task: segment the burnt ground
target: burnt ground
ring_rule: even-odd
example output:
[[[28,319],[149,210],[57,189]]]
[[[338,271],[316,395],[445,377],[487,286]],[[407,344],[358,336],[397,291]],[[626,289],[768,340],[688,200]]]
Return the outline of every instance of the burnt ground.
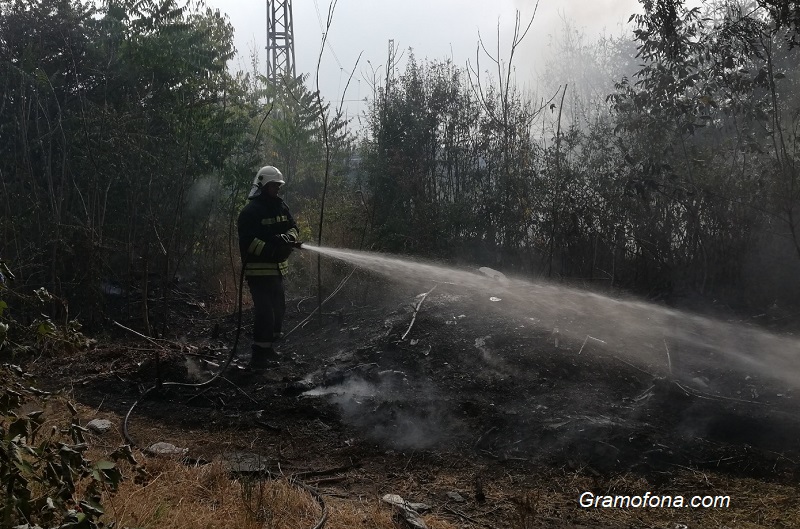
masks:
[[[373,498],[390,492],[432,505],[435,511],[459,527],[739,527],[793,527],[800,517],[776,518],[768,506],[796,513],[796,495],[800,472],[800,421],[796,390],[753,373],[731,371],[725,363],[671,380],[662,365],[632,364],[599,343],[560,339],[525,317],[505,312],[502,302],[440,285],[415,309],[425,288],[403,288],[371,278],[355,276],[325,307],[322,319],[315,315],[300,327],[317,300],[290,296],[287,329],[292,331],[280,348],[284,361],[273,369],[257,373],[242,368],[248,354],[242,351],[214,385],[194,388],[165,385],[137,405],[129,420],[129,435],[141,448],[162,440],[187,448],[192,461],[209,461],[236,450],[261,454],[271,470],[302,473],[325,494],[346,498]],[[156,354],[162,380],[180,382],[206,381],[225,361],[236,334],[236,315],[222,314],[191,299],[175,308],[176,325],[169,338],[151,343],[122,331],[68,360],[43,357],[27,366],[46,387],[67,387],[78,402],[97,410],[97,416],[120,419],[156,380]],[[581,510],[577,498],[583,490],[601,494],[729,494],[734,510]],[[249,350],[248,332],[242,333],[239,351]],[[743,491],[762,491],[760,498],[748,499]]]

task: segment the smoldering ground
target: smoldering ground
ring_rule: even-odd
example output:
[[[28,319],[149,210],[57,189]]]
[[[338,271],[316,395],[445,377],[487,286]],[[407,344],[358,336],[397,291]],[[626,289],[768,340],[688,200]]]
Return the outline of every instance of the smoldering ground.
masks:
[[[367,370],[349,371],[341,376],[342,380],[334,384],[321,386],[304,393],[309,397],[323,396],[336,404],[341,411],[343,420],[355,427],[368,438],[396,449],[424,449],[432,447],[463,428],[455,418],[446,400],[439,398],[434,387],[426,381],[410,380],[404,372],[395,370],[380,370],[370,365]]]

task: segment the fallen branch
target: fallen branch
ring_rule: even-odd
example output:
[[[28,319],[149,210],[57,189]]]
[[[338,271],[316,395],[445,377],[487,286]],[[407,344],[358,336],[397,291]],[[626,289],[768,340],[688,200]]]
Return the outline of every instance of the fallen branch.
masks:
[[[155,352],[164,351],[172,349],[177,349],[183,354],[187,355],[204,356],[200,353],[195,353],[188,351],[184,351],[187,347],[185,343],[178,342],[161,338],[155,338],[149,337],[135,330],[125,326],[112,319],[112,323],[124,330],[129,332],[145,340],[158,347],[158,349],[142,348],[130,348],[130,350],[142,351],[146,352],[150,351]]]
[[[199,397],[204,395],[207,392],[212,389],[212,386],[208,386],[202,391],[201,392],[194,395],[187,400],[186,403],[187,404],[193,400]]]
[[[663,341],[666,351],[669,375],[672,376],[673,372],[671,358],[669,349],[665,339]]]
[[[422,304],[426,298],[439,284],[435,284],[429,291],[423,294],[421,298],[414,311],[414,313],[409,326],[405,333],[401,337],[401,341],[405,339],[410,332],[414,324],[420,308]]]
[[[645,370],[640,368],[637,366],[615,355],[611,355],[611,358],[613,358],[647,375],[653,379],[659,378],[653,374]]]
[[[443,509],[447,512],[456,516],[457,516],[470,523],[484,527],[491,528],[493,529],[494,526],[486,524],[469,516],[464,513],[451,508],[447,506],[444,506]]]
[[[329,484],[338,483],[343,481],[348,478],[345,476],[338,476],[334,477],[326,477],[320,478],[306,482],[308,485],[313,486],[325,485]]]
[[[260,427],[266,430],[273,432],[281,432],[282,430],[281,428],[260,420],[255,420],[254,423],[255,424]]]
[[[473,446],[474,447],[476,448],[480,446],[483,440],[492,433],[498,430],[497,426],[493,426],[490,428],[479,437],[475,442]]]
[[[124,330],[125,330],[141,338],[146,340],[152,344],[160,348],[159,350],[167,349],[152,338],[145,335],[123,325],[112,319],[112,323]]]
[[[606,342],[597,338],[587,335],[578,353],[579,356],[582,352],[588,340],[591,339],[605,345],[607,343]]]
[[[301,306],[303,302],[314,299],[314,298],[315,297],[311,296],[309,297],[305,297],[300,299],[297,303],[297,311],[299,314],[302,313]]]
[[[317,477],[346,472],[356,467],[356,465],[347,465],[336,467],[320,470],[314,470],[298,472],[291,475],[291,479],[300,479],[298,478],[306,479],[312,477]]]
[[[252,397],[240,387],[227,378],[220,376],[219,378],[223,380],[231,385],[246,397],[254,403],[258,405],[258,401]]]
[[[703,399],[715,401],[725,401],[762,406],[771,406],[770,403],[724,396],[720,395],[714,395],[702,392],[686,386],[676,381],[674,384],[688,395]]]
[[[168,349],[160,345],[153,339],[145,335],[123,325],[114,320],[111,321],[119,327],[133,334],[146,340],[156,346],[161,348],[153,352],[156,374],[156,386],[159,390],[162,386],[161,371],[161,363],[160,352]]]
[[[85,385],[90,382],[95,380],[100,379],[107,377],[116,377],[122,382],[126,383],[131,382],[119,376],[118,373],[111,371],[102,372],[90,375],[77,379],[71,381],[71,385],[76,386],[81,386]]]

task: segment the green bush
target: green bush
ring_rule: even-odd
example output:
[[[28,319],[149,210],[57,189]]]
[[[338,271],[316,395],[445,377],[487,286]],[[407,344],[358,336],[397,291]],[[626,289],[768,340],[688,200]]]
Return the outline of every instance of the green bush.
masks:
[[[0,261],[0,350],[9,349],[13,353],[23,351],[32,347],[39,351],[56,351],[73,352],[89,346],[92,342],[81,333],[81,323],[76,319],[70,319],[65,301],[53,295],[43,287],[34,290],[31,296],[12,290],[7,282],[15,278],[5,262]],[[29,325],[22,325],[11,316],[11,307],[6,299],[14,298],[13,308],[37,315]],[[57,323],[46,312],[56,306],[65,315],[61,322]]]
[[[102,491],[115,491],[123,476],[115,462],[120,457],[132,460],[130,450],[121,449],[110,455],[114,461],[104,460],[93,462],[84,456],[89,447],[84,438],[85,429],[80,425],[74,406],[65,401],[72,415],[71,423],[62,428],[54,426],[47,431],[43,431],[46,414],[43,408],[48,401],[61,397],[33,388],[30,384],[29,376],[19,367],[6,364],[0,366],[0,386],[4,388],[0,394],[0,486],[4,492],[4,500],[0,508],[0,527],[50,527],[82,529],[100,528],[105,525],[99,521],[104,512],[100,500]]]

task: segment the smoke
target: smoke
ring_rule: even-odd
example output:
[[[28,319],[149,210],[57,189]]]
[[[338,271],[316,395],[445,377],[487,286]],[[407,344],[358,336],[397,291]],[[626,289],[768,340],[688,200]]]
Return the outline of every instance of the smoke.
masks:
[[[219,184],[217,179],[211,176],[207,176],[195,181],[191,186],[187,192],[186,199],[186,206],[188,214],[200,214],[208,210],[211,206],[215,197],[219,194]]]
[[[206,371],[201,367],[201,363],[197,360],[191,357],[187,356],[185,360],[185,364],[187,371],[187,380],[199,382],[208,378],[207,371]]]
[[[542,69],[548,58],[552,57],[554,44],[563,38],[562,31],[575,31],[586,35],[591,42],[603,35],[622,33],[630,16],[642,10],[638,0],[594,0],[590,3],[583,0],[563,0],[556,4],[539,2],[531,29],[519,48],[519,52],[515,60],[517,65],[525,70],[533,66],[542,74],[546,73]],[[514,4],[525,24],[529,21],[537,4],[536,0],[515,0]],[[567,80],[554,80],[556,85]]]
[[[377,374],[376,381],[367,380],[357,375],[335,385],[313,389],[303,394],[307,396],[325,396],[340,408],[343,420],[365,433],[368,438],[398,449],[427,449],[451,436],[458,426],[447,407],[430,386],[412,384],[400,371],[384,371]]]
[[[554,7],[543,2],[539,2],[535,24],[544,28],[551,28],[555,26],[560,26],[559,20],[563,18],[572,21],[577,27],[585,27],[593,31],[598,32],[606,28],[625,22],[632,13],[641,12],[641,6],[638,0],[594,0],[590,3],[583,0],[562,0]],[[537,4],[537,0],[514,0],[515,9],[520,11],[523,17],[531,15]]]

